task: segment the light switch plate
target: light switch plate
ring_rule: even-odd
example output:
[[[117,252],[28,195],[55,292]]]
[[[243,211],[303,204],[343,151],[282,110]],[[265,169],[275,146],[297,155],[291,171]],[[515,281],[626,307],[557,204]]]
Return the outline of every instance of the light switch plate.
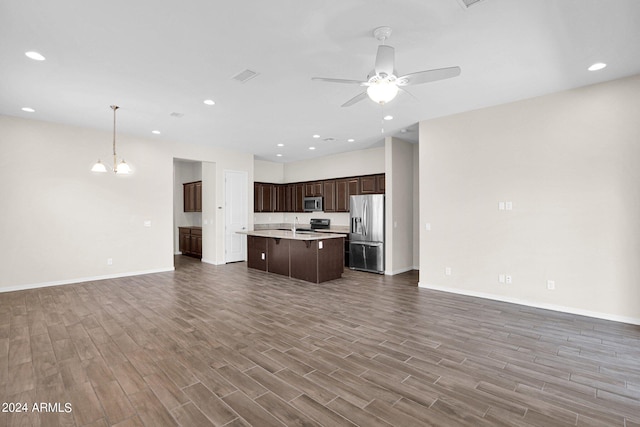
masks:
[[[499,202],[499,210],[505,210],[505,202]]]
[[[509,211],[513,210],[513,202],[509,201],[508,200],[505,204],[506,211],[507,210]]]

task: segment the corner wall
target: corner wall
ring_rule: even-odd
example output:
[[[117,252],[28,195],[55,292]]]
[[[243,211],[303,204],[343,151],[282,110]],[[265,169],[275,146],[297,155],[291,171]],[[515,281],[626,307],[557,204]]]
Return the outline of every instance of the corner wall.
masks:
[[[222,214],[224,205],[223,169],[245,170],[253,182],[253,155],[180,142],[137,138],[118,134],[118,153],[125,157],[134,170],[131,176],[116,176],[112,173],[98,174],[89,171],[96,158],[109,159],[111,133],[32,120],[0,116],[0,192],[2,199],[0,230],[2,241],[0,248],[0,292],[4,291],[161,271],[173,270],[173,159],[177,158],[216,163],[214,201],[217,216]],[[214,234],[216,263],[224,263],[224,220],[216,218]],[[253,208],[253,198],[248,201],[249,210]],[[151,221],[151,227],[144,227],[145,221]],[[107,265],[107,258],[112,258],[113,265]],[[248,223],[253,224],[251,215]]]
[[[640,75],[628,78],[420,123],[420,227],[422,231],[429,222],[432,231],[423,231],[420,244],[420,286],[640,324],[640,173],[640,127],[636,124],[640,113]],[[499,210],[499,202],[512,202],[513,210]],[[500,274],[512,276],[512,284],[499,283]],[[548,280],[555,282],[555,290],[548,290]],[[451,275],[445,275],[446,267],[451,268]]]

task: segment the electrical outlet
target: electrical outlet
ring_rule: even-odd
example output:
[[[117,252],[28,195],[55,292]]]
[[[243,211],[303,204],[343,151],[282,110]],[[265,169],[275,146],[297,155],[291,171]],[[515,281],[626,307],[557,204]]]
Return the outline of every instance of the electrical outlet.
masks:
[[[319,241],[319,249],[323,249],[323,242],[321,241]]]
[[[143,222],[144,227],[151,227],[151,220],[144,220],[144,224]]]
[[[505,279],[506,284],[511,284],[512,282],[512,277],[511,275],[507,275],[506,274]]]
[[[450,276],[452,274],[452,270],[451,267],[446,267],[445,270],[445,275]]]
[[[111,265],[113,264],[113,260],[112,258],[108,258],[107,261],[107,265]]]
[[[499,277],[499,282],[501,283],[505,283],[505,281],[506,279],[504,274],[500,274]]]
[[[547,283],[547,289],[550,290],[555,290],[555,281],[551,280],[548,280]]]
[[[431,225],[430,223],[426,223],[425,225],[426,231],[430,231],[431,229]]]
[[[261,253],[261,259],[264,260],[265,260],[265,253]]]

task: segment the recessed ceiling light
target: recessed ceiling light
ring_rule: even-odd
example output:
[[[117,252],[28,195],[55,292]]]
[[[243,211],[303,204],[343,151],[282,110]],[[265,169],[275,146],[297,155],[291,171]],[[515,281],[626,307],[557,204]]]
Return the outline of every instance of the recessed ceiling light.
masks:
[[[346,141],[349,142],[355,142],[355,139],[351,138],[350,138]]]
[[[387,120],[388,121],[393,119],[393,116],[389,115],[385,116],[384,115],[384,120]]]
[[[401,129],[401,131],[399,132],[403,133],[407,133],[407,129]]]
[[[215,101],[211,100],[212,99],[208,99],[203,101],[204,103],[205,104],[211,106],[215,105]]]
[[[158,135],[159,135],[162,133],[158,130],[153,130],[152,133]]]
[[[284,155],[280,154],[276,154],[277,157],[281,157]]]
[[[20,109],[23,111],[32,113],[36,111],[32,108],[28,107],[24,107]]]
[[[319,136],[321,135],[315,134],[314,133],[313,138],[317,139],[321,137]]]
[[[46,58],[44,56],[37,52],[33,51],[29,51],[24,53],[29,58],[38,61],[44,61]]]
[[[316,148],[312,146],[308,148],[310,149],[308,150],[315,150]]]
[[[277,145],[278,147],[282,147],[285,145],[282,143],[278,143]]]
[[[590,71],[597,71],[603,69],[608,65],[600,62],[592,64],[588,69]]]

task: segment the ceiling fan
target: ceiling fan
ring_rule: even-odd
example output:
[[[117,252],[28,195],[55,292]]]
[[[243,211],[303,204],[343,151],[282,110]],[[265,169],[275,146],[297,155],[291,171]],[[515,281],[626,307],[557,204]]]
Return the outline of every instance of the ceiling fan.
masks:
[[[326,82],[358,85],[367,88],[365,92],[361,93],[344,103],[341,107],[348,107],[368,97],[376,103],[383,105],[395,98],[399,91],[407,92],[402,87],[437,81],[458,76],[461,71],[460,67],[452,67],[415,72],[398,77],[395,69],[394,48],[384,44],[391,34],[392,29],[388,27],[378,27],[373,32],[374,37],[382,43],[378,48],[374,68],[365,81],[330,78],[313,77],[312,80]]]

